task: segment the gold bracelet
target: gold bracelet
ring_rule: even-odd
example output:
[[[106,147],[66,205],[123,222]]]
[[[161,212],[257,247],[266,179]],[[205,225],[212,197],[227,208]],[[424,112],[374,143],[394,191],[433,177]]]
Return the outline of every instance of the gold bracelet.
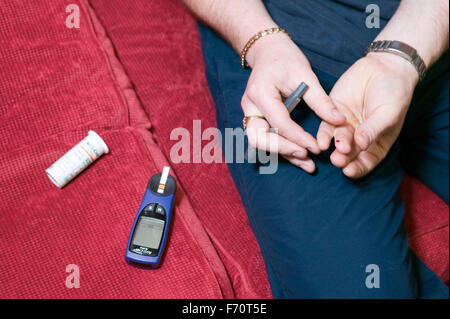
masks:
[[[284,29],[277,27],[273,28],[272,28],[264,30],[260,32],[259,32],[251,38],[250,39],[247,43],[243,49],[241,53],[241,65],[243,69],[248,68],[248,65],[246,61],[246,56],[249,50],[256,41],[261,38],[265,36],[281,32],[284,33],[290,37],[289,33]]]

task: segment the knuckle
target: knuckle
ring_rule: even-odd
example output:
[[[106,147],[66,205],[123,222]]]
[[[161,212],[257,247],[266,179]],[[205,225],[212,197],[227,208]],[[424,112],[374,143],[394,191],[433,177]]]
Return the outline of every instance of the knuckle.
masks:
[[[243,110],[244,108],[244,111],[248,103],[248,98],[246,94],[243,94],[243,95],[241,99],[241,106]]]
[[[315,102],[312,108],[318,111],[327,112],[324,114],[329,115],[328,111],[329,112],[337,108],[335,106],[329,97],[319,95],[317,99],[315,99]]]
[[[280,80],[278,84],[279,86],[279,88],[282,94],[286,97],[293,93],[301,82],[302,82],[301,79],[297,79],[296,77],[292,77],[288,78],[285,78]]]
[[[246,93],[249,99],[253,101],[257,101],[263,92],[263,90],[260,85],[255,84],[257,83],[251,82],[253,83],[249,83],[246,90]]]
[[[276,128],[276,130],[277,134],[278,134],[287,138],[290,136],[290,130],[289,130],[282,126],[283,127]]]
[[[367,126],[360,127],[359,132],[360,135],[366,136],[372,141],[374,139],[375,135],[375,131],[371,125],[365,125]]]

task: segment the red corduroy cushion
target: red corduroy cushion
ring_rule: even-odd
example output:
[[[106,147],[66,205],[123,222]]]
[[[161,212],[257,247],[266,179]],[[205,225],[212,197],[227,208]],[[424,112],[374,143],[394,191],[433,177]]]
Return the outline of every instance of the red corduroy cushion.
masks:
[[[410,246],[415,253],[448,285],[449,281],[449,209],[447,204],[422,183],[418,180],[410,176],[406,175],[402,184],[402,193],[405,203],[405,226],[409,234],[410,242]]]
[[[0,87],[0,232],[1,253],[0,264],[0,298],[209,298],[233,297],[234,293],[222,262],[203,227],[195,214],[182,186],[178,187],[172,233],[163,267],[157,270],[143,270],[126,264],[124,257],[129,232],[149,178],[169,164],[147,130],[150,125],[123,71],[114,56],[109,41],[84,1],[71,1],[81,6],[81,29],[66,29],[64,22],[66,1],[61,0],[49,2],[3,1],[1,8],[0,35],[1,82]],[[43,171],[87,134],[88,129],[95,129],[104,139],[112,151],[100,159],[62,190],[55,187]],[[66,284],[66,267],[74,263],[80,268],[80,288],[67,289]]]
[[[205,79],[201,48],[195,21],[178,1],[155,1],[139,0],[128,2],[104,0],[95,0],[91,2],[96,13],[106,30],[128,75],[136,87],[136,91],[151,121],[154,135],[165,155],[169,158],[171,148],[175,142],[170,140],[171,131],[175,128],[182,127],[193,133],[193,120],[201,120],[202,128],[216,127],[215,108]],[[174,166],[181,183],[185,189],[198,216],[207,231],[223,261],[231,279],[236,296],[242,298],[268,298],[272,296],[268,282],[263,259],[240,199],[226,164],[181,163]]]

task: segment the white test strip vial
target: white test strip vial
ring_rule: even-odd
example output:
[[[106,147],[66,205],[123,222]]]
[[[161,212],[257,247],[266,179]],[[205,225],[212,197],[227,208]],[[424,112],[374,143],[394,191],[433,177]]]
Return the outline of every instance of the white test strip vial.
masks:
[[[62,188],[102,155],[109,152],[109,148],[100,136],[90,129],[87,136],[48,168],[46,172],[51,181],[58,187]]]

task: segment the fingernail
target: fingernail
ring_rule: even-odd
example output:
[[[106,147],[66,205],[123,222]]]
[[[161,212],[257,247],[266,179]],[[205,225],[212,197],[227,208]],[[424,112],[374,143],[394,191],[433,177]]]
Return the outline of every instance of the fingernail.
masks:
[[[298,167],[304,170],[310,169],[309,168],[309,167],[308,163],[304,162],[302,162],[298,164],[295,165]]]
[[[310,148],[309,149],[311,152],[312,153],[316,155],[320,154],[321,152],[321,150],[318,145],[316,146],[313,147],[313,146]]]
[[[305,157],[306,156],[302,153],[300,152],[296,152],[291,155],[294,157],[295,157],[299,159],[304,159]]]
[[[315,170],[314,164],[307,162],[309,163],[305,163],[303,168],[306,172],[311,173],[313,173]]]

